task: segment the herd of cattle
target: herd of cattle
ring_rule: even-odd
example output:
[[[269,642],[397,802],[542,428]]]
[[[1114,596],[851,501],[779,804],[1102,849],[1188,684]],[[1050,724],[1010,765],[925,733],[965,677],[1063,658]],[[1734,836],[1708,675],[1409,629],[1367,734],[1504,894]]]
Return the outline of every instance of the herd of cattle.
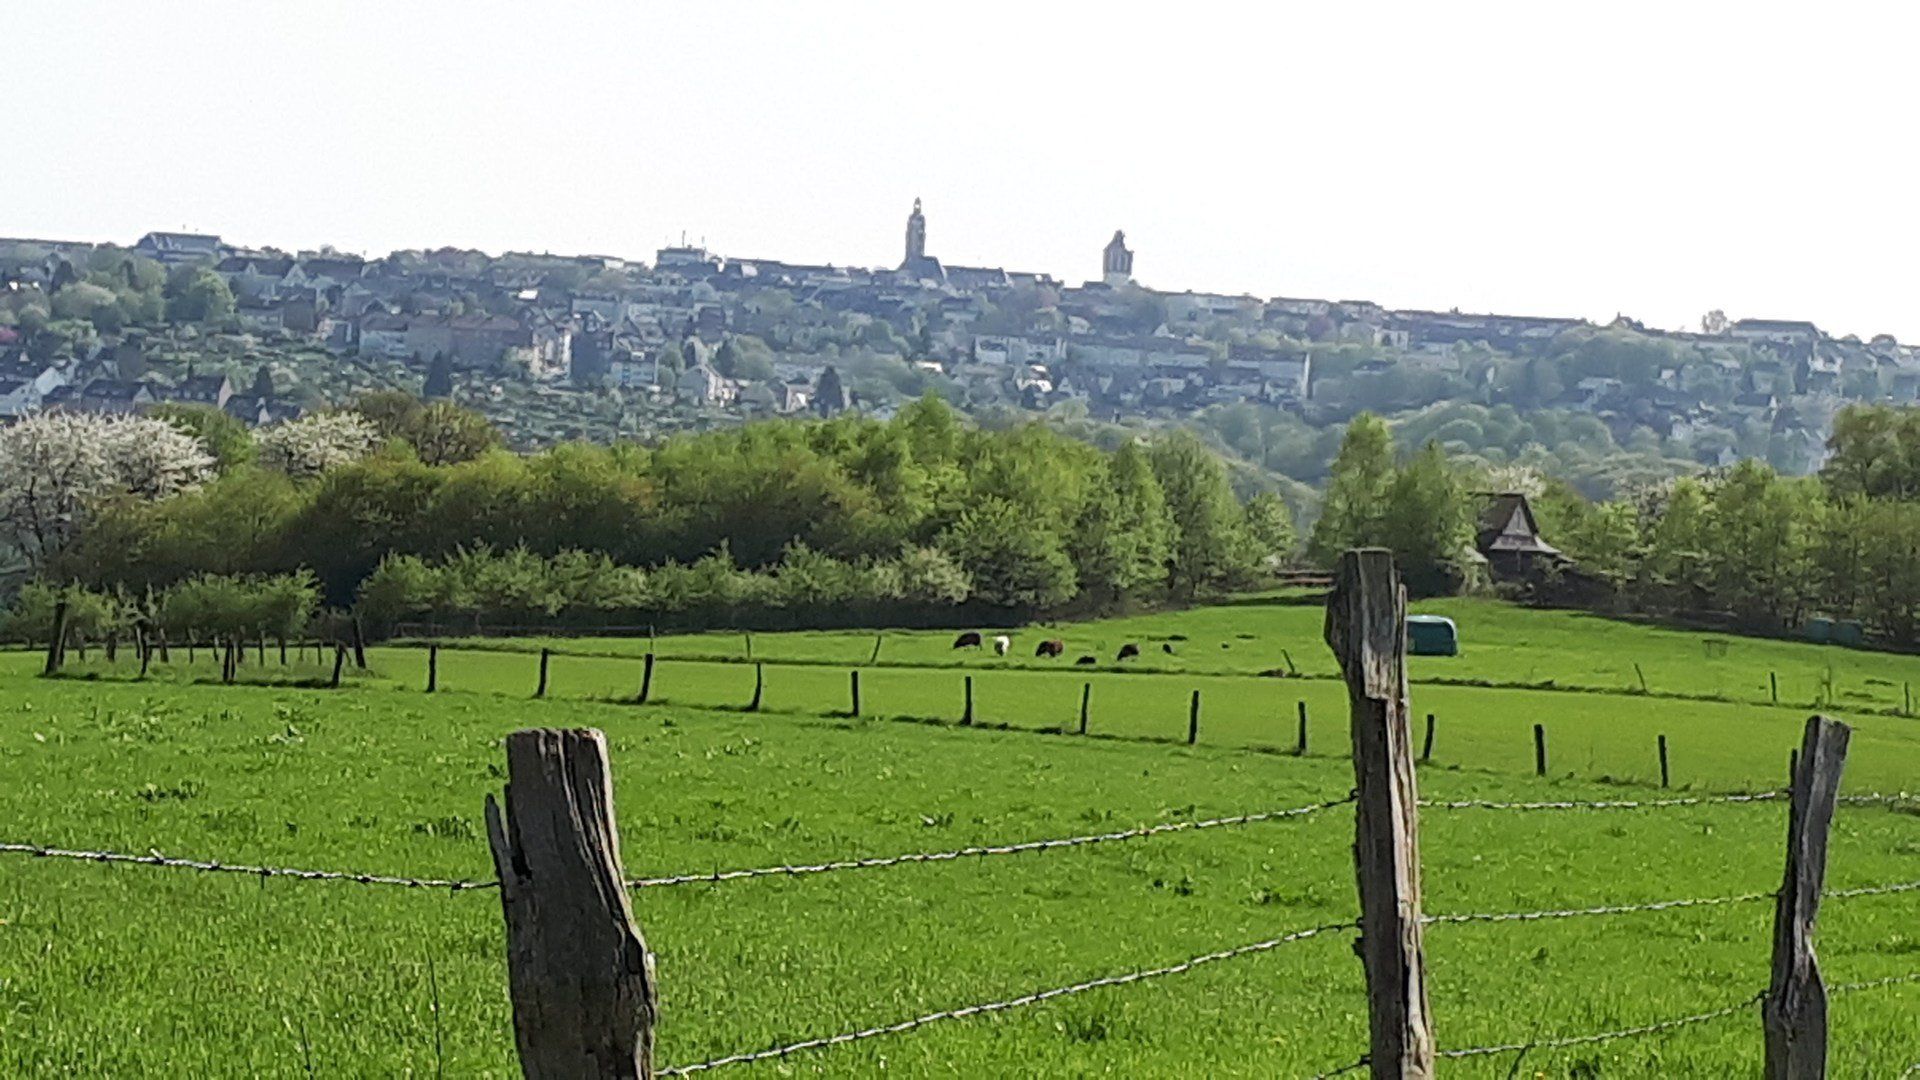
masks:
[[[1033,655],[1043,658],[1062,658],[1066,650],[1064,641],[1057,639],[1049,639],[1039,642]],[[953,645],[954,649],[979,649],[985,646],[986,640],[980,632],[969,631],[959,634]],[[1002,634],[990,639],[996,655],[1007,656],[1012,648],[1011,636]],[[1121,646],[1116,657],[1116,662],[1136,658],[1141,654],[1138,643],[1126,643]],[[1097,656],[1089,654],[1078,656],[1074,663],[1078,665],[1092,665],[1098,662]],[[1163,642],[1162,649],[1170,655],[1174,652],[1173,645]]]

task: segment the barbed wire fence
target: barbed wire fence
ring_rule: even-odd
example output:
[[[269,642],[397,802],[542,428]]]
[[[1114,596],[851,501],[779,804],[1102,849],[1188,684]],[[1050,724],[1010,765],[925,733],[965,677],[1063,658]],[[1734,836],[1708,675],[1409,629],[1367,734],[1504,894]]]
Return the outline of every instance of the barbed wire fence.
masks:
[[[1520,801],[1419,799],[1415,796],[1403,667],[1381,676],[1376,652],[1358,664],[1341,654],[1354,691],[1355,726],[1378,738],[1355,738],[1356,790],[1344,797],[1235,815],[1160,822],[1106,832],[954,848],[631,878],[621,872],[613,837],[612,782],[603,738],[598,731],[522,731],[508,737],[506,810],[488,800],[488,831],[497,877],[491,880],[300,868],[28,843],[0,843],[0,854],[257,878],[457,892],[497,891],[507,911],[509,979],[522,1064],[535,1074],[541,1039],[528,1037],[528,1016],[584,1026],[570,1035],[572,1043],[650,1055],[642,1075],[684,1076],[891,1037],[951,1021],[1001,1014],[1088,992],[1144,984],[1319,938],[1352,938],[1364,960],[1389,935],[1406,947],[1403,986],[1384,987],[1367,966],[1371,1044],[1364,1055],[1321,1076],[1370,1069],[1375,1077],[1430,1074],[1434,1060],[1478,1058],[1655,1037],[1760,1010],[1768,1039],[1814,1032],[1824,1055],[1825,1017],[1796,1013],[1792,1003],[1822,988],[1808,945],[1819,901],[1920,893],[1920,881],[1892,881],[1830,889],[1825,886],[1826,842],[1835,806],[1911,803],[1906,793],[1838,795],[1838,781],[1847,741],[1847,728],[1818,716],[1809,720],[1788,790],[1646,799]],[[543,983],[525,966],[553,962],[556,942],[569,942],[568,961],[579,962],[581,941],[641,941],[626,892],[890,868],[1063,851],[1196,832],[1314,819],[1347,804],[1355,807],[1361,917],[1325,922],[1159,965],[1085,978],[1052,987],[652,1069],[653,1010],[607,1009],[599,994],[629,1002],[653,1000],[653,966],[616,959],[608,985],[571,986],[588,999],[567,1010],[542,1009]],[[1427,1023],[1422,932],[1427,927],[1610,918],[1766,902],[1775,901],[1774,974],[1769,987],[1712,1009],[1587,1032],[1555,1033],[1465,1047],[1437,1047]],[[1417,810],[1444,813],[1604,813],[1783,803],[1788,807],[1789,843],[1781,889],[1512,911],[1422,912],[1418,887]],[[1403,599],[1392,623],[1382,626],[1372,603],[1347,612],[1348,649],[1405,639]],[[1831,997],[1920,983],[1920,971],[1823,987]],[[1366,852],[1392,851],[1400,872],[1382,875]],[[1395,1010],[1393,995],[1417,992],[1419,1008]],[[1400,923],[1375,923],[1382,899]],[[516,903],[541,913],[539,918],[515,918]],[[1343,562],[1343,586],[1355,588]]]

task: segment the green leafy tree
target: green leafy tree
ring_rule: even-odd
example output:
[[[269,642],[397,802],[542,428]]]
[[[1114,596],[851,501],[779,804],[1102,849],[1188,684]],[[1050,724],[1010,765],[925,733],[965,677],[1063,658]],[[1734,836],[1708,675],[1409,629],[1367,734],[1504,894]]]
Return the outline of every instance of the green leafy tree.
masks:
[[[973,595],[996,606],[1019,610],[1042,610],[1059,605],[1073,596],[1076,588],[1074,567],[1058,537],[1044,529],[1028,514],[1004,499],[990,498],[965,511],[941,537],[938,545],[971,579]]]
[[[1297,541],[1292,512],[1279,496],[1269,492],[1254,495],[1245,505],[1246,530],[1262,562],[1284,563],[1294,557]]]
[[[1146,452],[1131,440],[1116,451],[1094,484],[1075,523],[1072,550],[1082,588],[1100,600],[1114,600],[1156,588],[1165,583],[1174,530],[1163,491]]]
[[[183,268],[169,282],[165,311],[169,320],[176,323],[193,322],[224,323],[233,317],[236,302],[226,281],[210,269]]]
[[[251,432],[243,422],[214,406],[199,404],[164,403],[151,408],[149,415],[165,421],[185,434],[198,438],[213,456],[217,467],[223,473],[254,461],[257,451]]]
[[[1154,441],[1148,457],[1162,491],[1173,526],[1173,538],[1167,576],[1168,588],[1176,595],[1191,599],[1201,590],[1225,586],[1244,579],[1251,572],[1255,553],[1246,533],[1244,513],[1234,497],[1224,466],[1218,457],[1190,433],[1180,429]]]
[[[1469,549],[1473,517],[1471,504],[1457,473],[1438,444],[1429,443],[1394,474],[1389,484],[1379,528],[1381,542],[1393,551],[1403,578],[1411,592],[1429,594],[1451,591],[1460,578],[1458,562]]]
[[[1384,420],[1364,412],[1351,420],[1331,469],[1320,512],[1309,541],[1309,556],[1320,565],[1329,565],[1347,548],[1382,543],[1385,516],[1395,476],[1392,436]]]

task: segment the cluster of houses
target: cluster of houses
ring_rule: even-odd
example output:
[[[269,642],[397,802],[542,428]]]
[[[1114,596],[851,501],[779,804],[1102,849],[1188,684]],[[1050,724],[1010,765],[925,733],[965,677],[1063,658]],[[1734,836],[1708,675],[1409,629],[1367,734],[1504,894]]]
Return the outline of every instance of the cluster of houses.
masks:
[[[872,269],[723,256],[684,242],[659,249],[651,266],[611,257],[457,251],[401,252],[373,260],[328,250],[299,254],[238,248],[212,235],[154,232],[131,249],[169,267],[202,267],[224,279],[235,300],[231,329],[263,338],[291,338],[347,357],[443,366],[451,372],[631,392],[670,406],[748,413],[832,412],[859,404],[835,369],[835,347],[858,340],[957,386],[971,397],[1042,408],[1078,399],[1102,415],[1245,402],[1311,411],[1318,380],[1312,349],[1361,344],[1375,357],[1344,377],[1367,378],[1400,369],[1460,374],[1464,346],[1521,356],[1539,353],[1562,334],[1594,325],[1580,319],[1386,309],[1378,303],[1149,290],[1133,280],[1134,254],[1119,231],[1101,252],[1100,277],[1072,286],[1041,273],[943,263],[928,252],[926,218],[916,199],[897,268]],[[1810,323],[1746,319],[1679,335],[1621,322],[1639,332],[1691,343],[1743,384],[1732,408],[1762,411],[1785,431],[1814,430],[1825,418],[1787,399],[1838,394],[1851,365],[1878,365],[1894,399],[1920,397],[1920,354],[1890,338],[1832,340]],[[281,413],[283,404],[185,382],[168,387],[123,376],[111,343],[98,355],[42,366],[25,363],[18,333],[0,326],[0,417],[42,407],[129,409],[153,400],[211,399],[248,419]],[[1644,425],[1669,438],[1721,419],[1691,384],[1700,376],[1676,366],[1652,388],[1592,377],[1565,388],[1563,401],[1626,427]],[[0,249],[44,251],[41,263],[15,266],[0,287],[52,288],[93,245],[0,240]],[[773,355],[746,374],[729,364],[728,342],[749,335]],[[1726,353],[1741,345],[1787,361],[1786,376],[1755,374]]]

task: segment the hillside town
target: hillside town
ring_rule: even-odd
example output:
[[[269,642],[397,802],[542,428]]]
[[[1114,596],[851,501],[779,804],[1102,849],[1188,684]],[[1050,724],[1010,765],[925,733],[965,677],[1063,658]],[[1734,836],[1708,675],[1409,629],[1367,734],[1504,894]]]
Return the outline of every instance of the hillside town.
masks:
[[[1135,252],[1119,229],[1097,253],[1099,276],[1073,284],[1045,272],[943,263],[929,242],[928,215],[916,199],[906,221],[901,261],[892,269],[802,264],[719,253],[685,242],[658,249],[651,263],[610,256],[403,250],[381,257],[244,247],[212,235],[152,231],[130,245],[0,238],[0,419],[51,409],[130,413],[164,401],[214,405],[250,424],[270,423],[383,387],[454,398],[483,410],[520,446],[654,434],[777,414],[833,415],[850,409],[881,417],[931,391],[969,411],[1012,410],[1122,423],[1186,420],[1240,407],[1283,414],[1309,429],[1334,429],[1362,408],[1395,416],[1453,403],[1559,412],[1604,426],[1592,436],[1620,448],[1708,466],[1756,455],[1792,472],[1818,467],[1831,416],[1844,402],[1920,400],[1920,350],[1887,337],[1832,337],[1810,322],[1708,315],[1694,332],[1659,331],[1623,315],[1604,325],[1577,318],[1390,309],[1371,301],[1232,295],[1151,288],[1136,278]],[[1484,422],[1441,425],[1436,437],[1468,453],[1488,450]]]

